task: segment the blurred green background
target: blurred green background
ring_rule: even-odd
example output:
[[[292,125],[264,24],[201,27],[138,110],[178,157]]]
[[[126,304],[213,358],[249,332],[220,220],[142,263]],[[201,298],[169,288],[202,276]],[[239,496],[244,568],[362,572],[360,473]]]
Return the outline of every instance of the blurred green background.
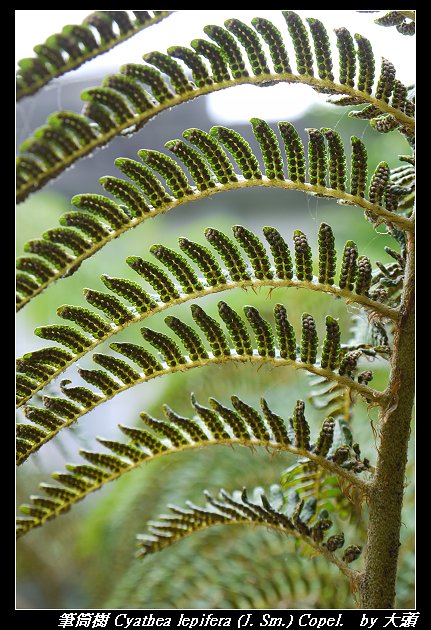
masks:
[[[269,487],[295,459],[287,454],[270,455],[264,450],[216,447],[170,456],[145,465],[91,496],[60,518],[25,536],[17,545],[17,607],[22,608],[308,608],[347,608],[355,606],[344,578],[319,558],[303,558],[294,542],[262,529],[218,527],[195,535],[146,560],[135,560],[136,534],[145,530],[147,521],[164,512],[168,503],[183,505],[187,498],[200,505],[204,502],[202,491],[207,488],[214,496],[221,487],[230,492],[245,485]],[[160,242],[177,250],[178,237],[185,236],[204,244],[203,229],[213,225],[229,233],[231,226],[239,223],[261,235],[264,224],[276,227],[290,244],[294,228],[304,230],[315,253],[320,222],[325,221],[333,227],[338,253],[349,238],[357,242],[360,254],[382,262],[391,260],[383,250],[384,246],[398,247],[382,226],[374,230],[358,209],[288,191],[255,188],[218,195],[181,207],[145,223],[112,242],[84,264],[74,276],[67,277],[31,302],[17,317],[17,356],[46,344],[32,334],[36,325],[62,323],[55,311],[63,303],[84,305],[82,288],[104,289],[100,274],[137,279],[125,262],[127,255],[139,255],[151,260],[150,245]],[[66,462],[77,462],[79,448],[99,448],[95,435],[121,440],[118,423],[139,425],[140,410],[162,418],[161,405],[165,402],[181,415],[191,415],[190,392],[204,405],[210,395],[229,407],[232,393],[255,407],[263,395],[273,410],[288,419],[298,398],[306,401],[306,412],[313,438],[324,417],[307,402],[311,385],[306,375],[287,368],[272,369],[230,365],[214,366],[161,378],[130,389],[89,414],[60,435],[17,471],[17,501],[23,503],[54,470],[62,470]],[[70,208],[70,195],[80,192],[103,192],[97,179],[104,174],[118,175],[112,161],[119,156],[135,158],[138,148],[163,149],[163,144],[191,126],[207,130],[219,122],[208,114],[204,98],[163,113],[132,138],[114,140],[108,148],[84,160],[17,208],[17,255],[21,254],[25,242],[57,224],[59,216]],[[327,313],[339,319],[343,344],[349,340],[352,315],[360,315],[366,328],[366,314],[332,297],[302,290],[276,289],[270,296],[267,289],[257,292],[238,290],[207,297],[197,302],[213,315],[221,298],[237,309],[252,303],[271,321],[274,303],[284,302],[296,331],[304,310],[316,318],[320,340],[324,338],[324,318]],[[322,104],[307,111],[302,118],[293,121],[305,141],[304,127],[333,127],[340,133],[347,148],[351,134],[361,137],[367,145],[370,171],[383,159],[392,167],[399,166],[398,154],[410,152],[406,142],[397,132],[382,136],[370,129],[368,122],[348,119],[346,109]],[[397,607],[414,607],[414,495],[411,483],[407,486],[403,520]],[[375,462],[374,436],[371,424],[377,414],[360,401],[355,407],[352,430],[364,456]],[[29,129],[41,124],[53,107],[51,92],[42,92],[37,108],[30,110],[27,101],[18,112],[18,140],[23,140]],[[62,107],[78,111],[77,95],[86,85],[65,83],[62,89]],[[189,303],[152,317],[145,324],[162,331],[164,317],[170,313],[191,321]],[[364,542],[363,525],[367,513],[364,505],[360,523],[340,523],[349,535],[349,543]],[[387,364],[382,359],[371,364],[375,374],[373,385],[383,389],[387,376]],[[141,342],[138,324],[118,335],[117,341]],[[255,149],[256,144],[249,125],[235,125]],[[74,365],[62,377],[80,381]],[[89,356],[78,361],[81,367],[94,367]],[[51,385],[51,392],[58,392],[58,380]],[[89,85],[98,85],[101,78],[93,77]],[[410,463],[408,480],[415,477]],[[286,98],[293,94],[286,84]]]

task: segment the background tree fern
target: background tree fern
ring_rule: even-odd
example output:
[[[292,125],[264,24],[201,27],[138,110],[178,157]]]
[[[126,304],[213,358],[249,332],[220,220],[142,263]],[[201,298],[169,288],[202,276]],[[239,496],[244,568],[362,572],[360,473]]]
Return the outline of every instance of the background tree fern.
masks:
[[[18,568],[20,607],[225,608],[386,608],[414,606],[412,510],[412,466],[408,455],[414,387],[414,88],[398,79],[395,63],[374,56],[371,38],[338,25],[333,33],[317,18],[285,10],[269,20],[264,10],[249,20],[238,14],[218,23],[207,11],[208,25],[185,46],[164,38],[163,32],[181,11],[98,11],[35,47],[35,57],[20,60],[17,80],[18,116],[34,100],[53,95],[45,85],[133,36],[142,42],[142,54],[81,91],[82,108],[75,100],[63,108],[52,102],[20,130],[16,177],[18,209],[16,295],[19,328],[16,385],[17,409]],[[246,85],[265,88],[267,99],[280,83],[288,100],[299,83],[318,93],[322,102],[293,124],[285,116],[274,122],[257,111],[247,125],[213,121],[203,109],[209,94]],[[390,11],[367,17],[400,41],[414,33],[414,11]],[[145,36],[157,29],[160,51],[146,47]],[[55,553],[62,561],[63,570],[55,568]]]

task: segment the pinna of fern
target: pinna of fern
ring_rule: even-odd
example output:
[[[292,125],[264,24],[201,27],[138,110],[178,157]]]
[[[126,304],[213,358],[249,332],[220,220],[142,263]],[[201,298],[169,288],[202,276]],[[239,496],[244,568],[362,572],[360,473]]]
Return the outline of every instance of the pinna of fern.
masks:
[[[303,541],[272,529],[252,525],[248,527],[211,527],[185,539],[166,550],[162,557],[157,554],[146,554],[141,562],[125,558],[123,545],[114,546],[109,561],[101,552],[98,564],[88,576],[87,587],[93,599],[105,607],[116,608],[126,601],[130,607],[139,608],[154,607],[159,608],[198,607],[200,602],[206,602],[214,608],[277,608],[294,607],[303,601],[308,606],[352,606],[348,579],[337,579],[338,569]],[[129,541],[132,554],[136,531],[145,532],[147,519],[158,520],[157,514],[168,514],[167,505],[186,506],[187,499],[202,508],[206,501],[202,491],[207,487],[215,498],[222,486],[229,491],[242,485],[249,488],[248,496],[253,502],[261,504],[256,485],[255,470],[259,468],[259,482],[272,506],[280,511],[282,489],[274,482],[274,465],[282,466],[289,455],[281,452],[268,459],[266,449],[257,449],[251,454],[248,449],[222,449],[218,447],[191,451],[181,456],[169,458],[169,465],[164,467],[163,484],[158,483],[160,479],[159,465],[163,465],[163,460],[145,467],[145,485],[139,472],[122,479],[135,498],[127,506],[136,515],[132,523],[120,506],[120,498],[125,494],[120,484],[111,484],[107,496],[98,498],[101,506],[108,500],[117,506],[115,517],[111,518],[108,527],[114,538],[120,530]],[[345,523],[339,520],[338,503],[334,504],[336,514],[331,509],[333,498],[316,504],[315,514],[326,508],[334,524],[326,536],[345,530]],[[102,530],[106,530],[106,522],[97,521],[92,533],[104,549]],[[117,568],[115,576],[107,571],[108,578],[102,581],[94,578],[114,561]],[[174,389],[164,393],[164,397],[175,410],[178,392]],[[352,542],[364,545],[363,538],[347,535],[345,546]],[[227,486],[226,479],[238,478],[239,471],[241,480]],[[198,398],[205,400],[212,388],[209,383],[209,389]],[[271,396],[268,402],[273,406],[279,398]],[[201,373],[193,385],[202,386]],[[152,491],[156,482],[158,489],[157,498]],[[175,581],[167,580],[166,575],[175,575]],[[229,407],[228,399],[223,396],[222,401]],[[150,515],[148,509],[149,501],[153,507]],[[343,547],[336,553],[342,558]],[[350,567],[359,569],[358,561]],[[142,590],[142,580],[146,582],[146,588]],[[246,401],[253,405],[254,397]],[[99,550],[93,548],[93,552],[99,556]],[[223,467],[218,466],[222,455]],[[51,527],[62,525],[60,520]],[[190,415],[183,407],[184,416]],[[181,473],[182,483],[177,482]],[[207,479],[211,470],[211,482]]]
[[[217,444],[246,446],[252,448],[259,445],[275,451],[285,451],[305,457],[320,466],[358,486],[366,493],[368,482],[359,478],[360,474],[369,471],[369,463],[359,461],[347,444],[334,439],[334,421],[332,417],[324,418],[315,443],[310,442],[310,429],[304,413],[304,401],[297,401],[294,409],[293,420],[286,421],[271,410],[265,398],[260,401],[262,414],[236,396],[231,397],[233,409],[228,408],[213,398],[209,399],[210,407],[202,406],[193,394],[191,399],[195,414],[193,419],[181,416],[165,404],[163,409],[166,420],[159,420],[143,412],[140,417],[146,425],[146,429],[120,425],[120,431],[130,439],[128,443],[98,438],[99,442],[107,449],[109,453],[81,450],[82,457],[86,460],[85,464],[67,465],[67,473],[55,473],[51,476],[57,481],[57,485],[41,483],[40,487],[45,496],[31,496],[31,503],[20,507],[25,516],[18,519],[18,536],[65,512],[75,503],[105,484],[142,464],[162,455],[184,450]],[[282,516],[273,522],[295,530],[295,519],[284,521]],[[312,537],[315,542],[321,542],[323,538],[303,527],[300,532]]]
[[[237,492],[230,494],[220,490],[220,499],[216,499],[206,492],[207,505],[203,508],[187,501],[187,510],[174,506],[169,506],[171,514],[161,515],[157,521],[149,521],[147,534],[138,535],[139,556],[143,557],[148,554],[161,550],[196,531],[220,524],[260,524],[266,527],[289,533],[303,540],[306,539],[308,544],[330,561],[335,563],[341,571],[351,578],[353,574],[348,565],[359,557],[362,549],[359,545],[349,545],[345,550],[340,560],[334,552],[344,545],[344,535],[340,534],[333,535],[324,540],[327,531],[333,526],[326,510],[322,510],[315,520],[313,509],[308,509],[312,504],[304,505],[303,501],[298,501],[291,513],[290,517],[283,511],[276,510],[264,493],[256,495],[261,499],[261,504],[248,498],[245,487],[241,493]],[[312,519],[312,525],[307,525]]]
[[[319,228],[318,277],[312,275],[313,255],[305,234],[297,229],[293,235],[293,256],[287,243],[276,229],[268,226],[262,230],[272,252],[272,263],[262,242],[254,233],[239,225],[233,227],[233,234],[237,244],[220,230],[206,228],[205,235],[207,242],[218,253],[224,265],[224,269],[209,248],[184,237],[179,238],[181,254],[160,244],[151,246],[150,251],[160,264],[158,265],[137,256],[131,256],[126,260],[130,266],[157,294],[148,292],[141,283],[104,274],[101,279],[112,294],[85,288],[84,295],[92,309],[64,304],[57,311],[57,315],[78,327],[54,324],[37,328],[35,332],[39,337],[59,343],[65,347],[53,346],[26,353],[17,363],[19,407],[79,358],[131,324],[144,320],[161,311],[181,303],[217,292],[238,288],[283,287],[294,287],[326,292],[336,297],[360,304],[375,316],[396,321],[398,314],[397,310],[382,301],[381,273],[373,280],[371,263],[367,257],[358,255],[356,244],[349,240],[344,248],[338,287],[335,283],[336,265],[336,252],[332,228],[323,222]],[[198,276],[187,259],[195,264],[202,276]],[[293,346],[289,353],[290,358],[296,358],[296,350]],[[324,351],[322,368],[329,367]]]
[[[302,20],[294,11],[282,11],[295,53],[296,73],[292,68],[280,31],[269,21],[263,18],[253,18],[251,27],[235,18],[225,21],[225,28],[211,24],[203,29],[209,40],[196,39],[191,42],[191,48],[176,46],[168,48],[167,54],[156,51],[144,55],[145,64],[126,64],[120,70],[120,74],[106,77],[102,86],[89,89],[80,96],[86,103],[81,114],[65,111],[52,114],[48,119],[48,124],[37,130],[33,136],[22,143],[17,165],[17,200],[22,201],[32,192],[39,189],[78,159],[93,152],[96,147],[104,145],[117,135],[138,130],[150,119],[165,109],[210,92],[245,83],[265,86],[282,81],[307,84],[320,92],[339,95],[333,102],[340,105],[367,104],[365,108],[373,108],[372,124],[379,132],[400,129],[410,137],[414,124],[414,103],[407,98],[407,89],[396,79],[393,65],[384,59],[374,95],[375,61],[370,42],[361,35],[352,36],[345,28],[336,29],[340,70],[339,83],[335,82],[332,70],[332,55],[326,30],[320,20],[308,19],[312,43]],[[271,60],[263,52],[268,47]]]
[[[153,15],[148,11],[132,11],[133,18],[125,11],[115,11],[106,10],[95,12],[87,16],[82,24],[65,26],[62,31],[49,37],[45,42],[34,47],[35,57],[18,60],[19,69],[16,78],[16,97],[17,101],[36,92],[53,79],[79,67],[84,63],[109,50],[144,29],[159,22],[172,13],[171,11],[152,11]],[[119,29],[117,34],[114,29]],[[50,137],[55,139],[55,134]]]
[[[148,219],[171,210],[179,205],[224,191],[252,186],[270,186],[333,198],[342,204],[348,204],[365,210],[374,223],[385,222],[393,229],[411,229],[412,221],[397,210],[398,203],[411,192],[410,180],[403,179],[410,187],[390,180],[390,171],[386,162],[380,162],[371,176],[367,199],[365,198],[368,169],[366,147],[359,138],[351,137],[352,149],[349,188],[347,182],[345,152],[337,132],[328,128],[308,130],[308,170],[306,166],[305,150],[296,130],[290,123],[282,122],[278,124],[284,147],[284,152],[275,134],[266,122],[260,119],[252,119],[252,128],[260,147],[266,174],[261,172],[258,159],[245,139],[233,130],[220,126],[213,127],[208,133],[198,129],[188,129],[183,133],[184,140],[171,140],[165,145],[186,168],[192,178],[191,183],[183,166],[165,153],[151,150],[139,150],[140,162],[127,158],[117,158],[116,165],[129,180],[108,176],[101,178],[100,182],[107,192],[120,200],[119,204],[110,197],[94,194],[81,194],[73,197],[72,202],[77,210],[65,214],[60,220],[60,227],[47,230],[42,238],[30,240],[25,246],[26,255],[17,259],[17,309],[21,308],[56,280],[75,272],[81,263],[113,239]],[[239,166],[240,172],[236,172],[233,161]],[[284,158],[287,164],[287,172],[283,168]],[[165,179],[164,186],[158,177]]]
[[[123,601],[130,602],[131,607],[142,608],[148,606],[176,608],[197,607],[201,601],[209,601],[214,608],[259,609],[293,608],[299,601],[305,601],[315,608],[321,607],[323,598],[331,608],[345,607],[350,600],[350,588],[348,580],[329,579],[336,567],[317,554],[313,559],[311,572],[309,565],[310,561],[293,550],[286,555],[285,546],[289,539],[285,538],[282,552],[279,539],[284,535],[272,529],[264,529],[259,527],[227,528],[208,528],[197,537],[188,537],[183,543],[172,548],[164,558],[163,569],[157,555],[146,554],[144,563],[134,563],[132,568],[126,571],[118,584],[104,585],[109,594],[106,603],[107,607],[117,607]],[[166,578],[166,567],[181,580],[182,588],[181,594]],[[144,591],[141,587],[143,569],[149,585]],[[196,542],[204,541],[203,549],[194,554]],[[223,548],[223,555],[212,551],[219,548]],[[292,538],[292,546],[297,543],[297,538]],[[236,589],[241,582],[241,590]]]
[[[292,366],[324,377],[349,387],[370,402],[380,404],[384,401],[384,393],[371,388],[365,383],[355,380],[354,370],[341,374],[341,359],[340,336],[337,321],[330,317],[326,317],[326,331],[321,360],[317,360],[318,340],[314,318],[308,313],[303,313],[300,344],[297,345],[295,331],[288,320],[286,309],[283,304],[276,304],[274,309],[275,337],[270,325],[254,306],[244,306],[244,313],[254,336],[253,340],[244,321],[234,309],[221,300],[218,304],[218,313],[227,330],[227,335],[218,322],[196,304],[191,307],[192,316],[199,331],[171,315],[165,319],[167,325],[179,339],[186,352],[180,348],[176,340],[170,336],[147,327],[140,329],[144,340],[157,351],[156,356],[142,345],[125,342],[115,342],[110,347],[115,353],[130,360],[135,366],[113,355],[99,353],[93,354],[93,360],[104,369],[78,369],[79,374],[86,383],[96,387],[98,391],[79,386],[69,386],[70,380],[63,381],[60,385],[65,398],[42,396],[45,409],[29,405],[23,411],[32,424],[23,423],[17,424],[17,463],[21,464],[34,452],[56,436],[58,432],[69,426],[93,409],[128,388],[164,375],[208,365],[235,362],[246,362],[258,365],[266,363],[275,366]],[[17,389],[22,395],[33,380],[19,374]],[[65,341],[71,344],[69,335]],[[206,347],[202,334],[210,349]]]

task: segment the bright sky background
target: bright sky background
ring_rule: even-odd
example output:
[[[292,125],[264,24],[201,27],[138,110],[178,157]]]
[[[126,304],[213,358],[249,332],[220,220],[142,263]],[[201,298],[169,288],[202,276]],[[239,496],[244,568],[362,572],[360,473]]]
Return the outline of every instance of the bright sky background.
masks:
[[[163,20],[161,24],[152,26],[105,54],[85,64],[79,69],[60,80],[72,81],[87,74],[93,74],[97,68],[106,72],[115,72],[123,63],[130,62],[139,63],[143,54],[155,50],[165,51],[171,45],[189,46],[192,39],[202,37],[207,39],[201,28],[207,24],[223,25],[225,19],[240,16],[248,25],[253,17],[257,16],[269,19],[277,26],[283,35],[294,68],[294,58],[286,23],[279,10],[182,10]],[[326,96],[317,94],[307,86],[297,85],[289,86],[289,99],[286,100],[286,85],[281,84],[270,88],[270,100],[266,88],[259,90],[252,86],[240,86],[232,90],[223,90],[207,97],[207,104],[213,116],[222,122],[226,121],[233,122],[249,121],[252,116],[263,117],[267,120],[293,119],[300,116],[305,109],[314,103],[326,101]],[[406,84],[415,83],[415,65],[416,57],[415,38],[399,34],[394,27],[386,28],[375,25],[373,21],[380,13],[361,13],[351,10],[295,10],[302,18],[313,17],[320,19],[327,29],[336,59],[338,55],[333,28],[344,26],[353,34],[357,32],[369,38],[372,44],[376,60],[376,74],[380,67],[380,60],[383,55],[395,64],[398,78]],[[43,43],[48,36],[60,31],[65,24],[79,24],[92,10],[16,10],[16,59],[34,56],[33,48],[36,44]],[[334,73],[337,78],[337,68]]]

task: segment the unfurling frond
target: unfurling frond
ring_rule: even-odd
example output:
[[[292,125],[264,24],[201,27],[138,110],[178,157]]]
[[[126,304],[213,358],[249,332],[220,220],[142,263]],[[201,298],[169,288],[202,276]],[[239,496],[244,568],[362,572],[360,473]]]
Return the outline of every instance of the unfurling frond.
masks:
[[[370,287],[382,282],[380,276],[373,278],[371,263],[365,255],[358,258],[356,245],[351,241],[346,244],[338,287],[334,283],[336,255],[333,233],[329,225],[322,223],[319,230],[318,277],[313,276],[312,252],[305,234],[297,230],[293,234],[295,267],[287,243],[275,228],[265,227],[263,231],[273,256],[272,263],[261,240],[252,232],[239,225],[233,227],[234,236],[240,247],[227,235],[213,228],[206,228],[205,237],[225,265],[225,270],[210,249],[183,237],[178,238],[183,255],[160,244],[151,247],[150,251],[165,268],[136,256],[129,256],[126,263],[158,294],[150,293],[139,282],[103,275],[101,279],[112,294],[87,288],[83,293],[88,303],[104,315],[80,306],[63,305],[57,311],[58,316],[76,326],[54,324],[37,328],[35,332],[39,337],[58,343],[72,351],[72,355],[55,347],[28,353],[18,361],[17,371],[33,380],[20,381],[19,403],[24,402],[78,358],[133,322],[141,321],[169,307],[210,293],[248,286],[289,287],[304,287],[328,292],[359,303],[386,316],[396,316],[379,301],[373,302],[370,298]],[[295,334],[289,328],[284,307],[278,304],[274,313],[280,356],[296,360]],[[215,334],[216,324],[194,304],[192,310],[196,322],[206,335],[215,356],[226,354],[229,346],[220,330]],[[252,307],[248,307],[247,318],[256,336],[258,353],[262,356],[273,356],[274,348],[271,335]],[[228,318],[229,306],[220,306],[220,313],[235,341],[237,353],[251,354],[252,348],[246,331],[239,322],[235,333],[235,314]],[[203,272],[204,277],[199,277],[187,258]]]
[[[334,464],[328,454],[331,449],[333,437],[333,421],[329,418],[324,421],[315,446],[310,447],[309,437],[310,431],[304,416],[304,402],[297,401],[294,414],[294,445],[289,437],[290,429],[283,418],[273,412],[264,398],[260,401],[263,415],[236,396],[230,397],[234,410],[226,407],[213,398],[209,398],[210,408],[197,403],[196,397],[192,394],[191,401],[196,415],[192,418],[182,417],[167,405],[163,406],[164,420],[157,419],[142,411],[140,415],[147,428],[132,427],[120,425],[120,429],[129,439],[128,443],[98,438],[99,442],[109,451],[104,453],[82,450],[81,455],[89,464],[67,465],[68,473],[54,473],[53,478],[61,485],[41,484],[40,489],[49,497],[32,497],[32,505],[24,505],[21,510],[27,518],[18,520],[18,535],[20,535],[66,511],[75,503],[108,482],[117,478],[126,472],[161,455],[214,444],[239,445],[252,448],[261,445],[276,451],[289,451],[295,454],[311,458],[317,466],[327,467],[332,471],[347,477],[351,483],[365,485],[356,475],[359,470],[352,474]],[[19,423],[17,430],[21,442],[40,439],[45,433],[41,428]],[[49,429],[54,415],[47,411],[35,410],[29,417],[34,415],[42,427]],[[43,499],[47,501],[42,510],[37,509]],[[47,500],[55,495],[56,501]]]
[[[204,94],[240,84],[269,85],[283,81],[307,84],[319,92],[342,96],[341,104],[366,104],[376,108],[377,114],[389,114],[402,129],[411,134],[413,129],[412,110],[403,104],[392,64],[385,60],[373,95],[375,61],[369,40],[355,33],[354,39],[346,29],[336,29],[340,71],[339,83],[335,82],[332,70],[333,58],[326,29],[320,21],[312,18],[307,20],[311,39],[301,18],[294,11],[283,11],[295,55],[297,69],[292,69],[281,34],[270,21],[259,18],[252,20],[252,28],[236,18],[225,21],[225,28],[215,25],[206,26],[203,31],[212,41],[194,38],[190,47],[170,46],[166,54],[156,51],[144,55],[144,64],[129,63],[122,67],[119,74],[107,76],[100,87],[89,88],[80,95],[85,104],[81,114],[70,112],[58,112],[49,117],[47,123],[21,145],[17,171],[17,199],[21,201],[77,160],[110,141],[115,136],[136,131],[160,111]],[[67,27],[68,32],[54,37],[38,50],[39,58],[22,61],[19,91],[25,93],[84,60],[148,25],[161,19],[171,12],[154,11],[154,18],[145,12],[135,12],[137,18],[133,24],[125,11],[98,11],[91,20],[89,25],[99,30],[102,44],[95,49],[89,26]],[[280,155],[271,133],[262,121],[255,119],[254,130],[261,146],[265,145],[264,160],[268,178],[283,179]],[[214,131],[235,157],[238,150],[244,155],[245,147],[243,139],[238,140],[233,132],[218,128]],[[175,153],[194,164],[191,170],[206,172],[201,162],[194,162],[193,153],[179,143],[169,147]],[[244,178],[259,177],[259,168],[250,152],[249,160],[241,164]],[[114,36],[112,23],[118,24],[120,36]],[[271,60],[266,57],[264,42],[269,48]],[[69,58],[67,62],[63,56],[65,50]]]
[[[52,35],[43,43],[34,47],[35,57],[18,60],[19,68],[16,79],[16,97],[18,101],[24,97],[33,94],[53,79],[79,67],[84,63],[109,50],[144,29],[159,22],[170,15],[173,11],[133,11],[133,19],[127,11],[116,11],[105,10],[92,13],[79,25],[68,25],[63,28],[61,33]],[[94,36],[96,30],[99,41]],[[117,35],[113,27],[118,29]]]
[[[367,153],[363,142],[355,137],[351,137],[352,151],[350,175],[350,193],[345,192],[347,185],[345,152],[338,134],[330,128],[308,129],[310,140],[308,145],[309,163],[307,174],[304,148],[297,132],[290,123],[282,122],[278,125],[285,147],[283,151],[274,131],[262,119],[252,119],[252,125],[261,149],[266,172],[261,174],[258,159],[242,136],[233,130],[220,126],[212,128],[209,133],[195,129],[186,130],[183,135],[194,147],[181,140],[168,141],[166,145],[184,166],[160,151],[142,150],[138,152],[141,162],[126,158],[117,158],[116,165],[132,182],[109,176],[100,179],[102,186],[122,203],[98,194],[76,194],[71,201],[77,209],[60,217],[60,227],[46,231],[41,239],[34,239],[25,245],[26,255],[17,259],[17,303],[19,309],[57,279],[74,273],[82,262],[119,235],[143,222],[183,203],[228,190],[253,186],[273,186],[336,198],[342,204],[355,205],[364,209],[373,220],[388,220],[395,226],[404,229],[410,225],[409,220],[395,213],[398,200],[409,191],[390,182],[387,162],[381,162],[374,171],[369,190],[369,200],[365,199],[367,172]],[[234,280],[248,279],[249,273],[238,260],[235,246],[214,228],[208,228],[206,236],[222,257]],[[246,228],[236,225],[233,235],[247,253],[257,278],[269,276],[269,263],[260,244]],[[295,246],[298,279],[311,279],[312,274],[306,240],[298,231],[298,242]],[[289,258],[273,228],[267,237],[275,257],[280,258],[277,274],[289,274]],[[182,247],[195,263],[204,265],[203,273],[213,275],[211,259],[204,262],[204,250],[184,241]],[[170,260],[169,270],[179,269],[178,260],[184,258],[161,245],[154,247],[153,254],[163,262]],[[179,282],[191,291],[196,285],[191,271]],[[223,148],[228,148],[241,172],[235,173],[235,166]],[[288,169],[284,172],[282,152],[286,155]]]

